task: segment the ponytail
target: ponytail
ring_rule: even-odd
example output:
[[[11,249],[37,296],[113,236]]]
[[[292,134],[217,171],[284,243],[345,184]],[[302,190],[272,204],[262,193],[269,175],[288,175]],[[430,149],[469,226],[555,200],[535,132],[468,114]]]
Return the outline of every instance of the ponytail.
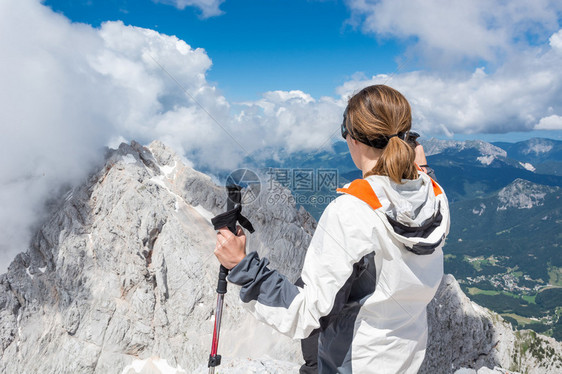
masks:
[[[384,175],[389,177],[394,182],[398,184],[402,184],[402,179],[418,179],[418,173],[414,163],[415,158],[415,153],[411,146],[403,140],[398,137],[392,137],[383,151],[374,168],[363,176],[367,177],[371,175]]]
[[[399,91],[384,85],[374,85],[364,88],[349,100],[347,110],[347,122],[346,126],[349,130],[352,137],[364,143],[383,150],[374,168],[365,174],[364,178],[371,175],[384,175],[389,177],[393,182],[401,184],[403,179],[418,179],[418,173],[414,162],[415,158],[414,149],[401,138],[411,129],[411,108],[405,97]],[[384,140],[378,144],[377,140]]]

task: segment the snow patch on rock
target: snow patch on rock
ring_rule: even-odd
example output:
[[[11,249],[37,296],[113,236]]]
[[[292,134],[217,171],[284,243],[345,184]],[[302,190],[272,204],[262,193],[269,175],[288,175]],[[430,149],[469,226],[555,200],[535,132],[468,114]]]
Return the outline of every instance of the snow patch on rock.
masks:
[[[472,213],[476,215],[480,216],[484,213],[486,209],[486,205],[482,203],[480,203],[479,209],[476,209],[476,208],[472,210]]]
[[[131,364],[127,366],[123,369],[122,374],[143,374],[147,373],[154,374],[186,374],[188,373],[179,366],[176,369],[168,364],[167,360],[158,358],[150,358],[143,360],[134,360]]]
[[[127,154],[123,156],[122,159],[125,164],[133,164],[137,162],[137,161],[133,155],[131,154]]]
[[[520,374],[518,373],[506,370],[497,366],[492,369],[491,369],[487,367],[483,367],[477,370],[468,368],[462,368],[454,372],[454,374]]]
[[[483,156],[477,157],[477,160],[484,165],[489,165],[494,161],[496,157],[493,155],[486,155],[488,156]]]
[[[203,207],[200,205],[198,205],[193,207],[196,211],[210,223],[211,223],[211,220],[215,215],[211,212],[207,210]]]
[[[533,172],[537,169],[530,163],[527,163],[519,162],[521,166],[525,168],[525,169],[530,171]]]

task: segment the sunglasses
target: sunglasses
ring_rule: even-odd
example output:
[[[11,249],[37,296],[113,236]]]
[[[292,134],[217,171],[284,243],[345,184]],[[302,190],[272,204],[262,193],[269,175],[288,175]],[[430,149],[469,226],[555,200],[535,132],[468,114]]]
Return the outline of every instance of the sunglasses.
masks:
[[[349,132],[346,125],[347,119],[347,112],[348,112],[347,108],[346,108],[343,115],[343,120],[341,126],[341,134],[344,140],[346,140],[347,136],[348,136]]]

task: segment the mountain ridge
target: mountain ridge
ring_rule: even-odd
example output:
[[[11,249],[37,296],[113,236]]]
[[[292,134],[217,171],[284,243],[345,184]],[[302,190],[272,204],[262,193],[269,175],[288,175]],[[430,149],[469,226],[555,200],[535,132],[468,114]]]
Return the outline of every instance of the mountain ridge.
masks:
[[[215,234],[207,218],[223,211],[226,200],[224,189],[214,184],[211,178],[183,165],[181,158],[160,142],[153,142],[148,148],[133,142],[110,152],[106,164],[83,184],[61,199],[59,207],[36,234],[27,252],[18,255],[0,281],[0,344],[1,351],[0,372],[119,373],[135,360],[162,357],[174,367],[181,367],[190,372],[205,372],[211,332],[218,264],[212,254]],[[508,323],[495,314],[471,303],[462,292],[457,281],[449,274],[443,280],[436,298],[428,308],[430,338],[427,356],[420,373],[434,373],[447,368],[451,373],[461,368],[501,367],[533,373],[553,373],[562,354],[562,347],[554,340],[527,332],[514,332]],[[255,224],[257,234],[248,236],[249,248],[269,258],[273,266],[294,281],[298,276],[306,250],[316,224],[309,214],[292,203],[272,203],[269,198],[273,192],[263,188],[253,205],[246,206],[244,214]],[[292,363],[291,368],[301,361],[299,344],[254,321],[243,309],[234,286],[227,295],[220,351],[228,359],[265,359],[269,357]],[[540,355],[541,350],[552,350],[554,354],[546,358]]]

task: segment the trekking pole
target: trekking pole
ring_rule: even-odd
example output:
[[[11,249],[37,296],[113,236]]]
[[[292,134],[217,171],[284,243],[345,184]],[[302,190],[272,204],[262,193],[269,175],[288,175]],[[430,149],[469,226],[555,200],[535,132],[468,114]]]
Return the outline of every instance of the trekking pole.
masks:
[[[240,186],[232,184],[226,187],[228,192],[227,207],[227,211],[215,217],[211,220],[216,230],[226,226],[236,236],[237,228],[237,222],[240,221],[240,224],[251,232],[254,232],[252,225],[245,217],[241,215],[241,201]],[[225,295],[227,291],[227,277],[229,270],[220,264],[219,276],[217,288],[217,301],[215,313],[215,319],[212,343],[211,351],[208,362],[209,374],[215,374],[215,367],[220,365],[222,356],[217,354],[222,316],[224,300]]]
[[[221,355],[217,354],[222,316],[224,297],[227,291],[227,283],[226,278],[228,274],[229,270],[221,265],[219,272],[219,277],[217,289],[217,301],[215,313],[215,319],[212,343],[211,352],[209,359],[208,365],[209,369],[209,374],[214,374],[216,366],[220,365],[221,361]]]

